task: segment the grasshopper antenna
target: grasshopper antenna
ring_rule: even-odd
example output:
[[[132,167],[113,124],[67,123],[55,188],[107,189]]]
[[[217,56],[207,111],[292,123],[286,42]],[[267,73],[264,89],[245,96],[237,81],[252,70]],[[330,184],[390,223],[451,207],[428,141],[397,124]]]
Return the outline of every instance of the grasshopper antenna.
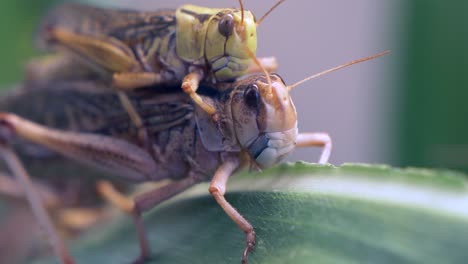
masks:
[[[256,23],[257,28],[263,20],[275,9],[282,3],[286,0],[281,0],[279,1],[266,12]]]
[[[254,62],[262,71],[265,75],[269,86],[270,88],[272,85],[272,83],[269,72],[265,69],[265,68],[256,57],[254,53],[249,49],[247,47],[247,52],[249,56]]]
[[[327,70],[321,72],[308,77],[291,85],[287,86],[288,90],[290,91],[297,86],[298,86],[310,80],[318,77],[338,70],[349,66],[363,62],[377,58],[385,55],[391,52],[388,50],[383,52],[367,57],[352,61]]]
[[[239,2],[241,10],[241,26],[243,26],[244,20],[244,6],[242,0],[239,0]]]

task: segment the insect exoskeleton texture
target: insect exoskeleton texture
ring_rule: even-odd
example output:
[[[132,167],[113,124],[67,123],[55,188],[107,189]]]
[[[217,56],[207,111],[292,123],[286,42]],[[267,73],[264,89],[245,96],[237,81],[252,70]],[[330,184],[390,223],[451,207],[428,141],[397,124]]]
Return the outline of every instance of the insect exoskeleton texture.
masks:
[[[141,120],[124,91],[127,91],[157,84],[180,83],[183,90],[199,105],[210,114],[214,113],[213,107],[203,101],[196,92],[201,81],[216,82],[234,81],[238,77],[248,73],[260,72],[264,69],[270,72],[278,68],[274,58],[255,58],[257,46],[257,27],[265,15],[257,23],[252,12],[245,10],[240,0],[241,8],[210,8],[191,5],[184,5],[175,10],[165,10],[148,12],[99,8],[73,3],[62,4],[55,8],[43,19],[36,42],[44,49],[67,54],[72,57],[66,63],[59,55],[56,63],[49,59],[45,70],[44,63],[31,63],[29,77],[39,77],[47,79],[56,72],[65,73],[84,67],[97,72],[118,92],[120,101],[131,117],[133,122],[140,130],[140,142],[150,149],[147,132]],[[283,1],[277,3],[266,15]]]

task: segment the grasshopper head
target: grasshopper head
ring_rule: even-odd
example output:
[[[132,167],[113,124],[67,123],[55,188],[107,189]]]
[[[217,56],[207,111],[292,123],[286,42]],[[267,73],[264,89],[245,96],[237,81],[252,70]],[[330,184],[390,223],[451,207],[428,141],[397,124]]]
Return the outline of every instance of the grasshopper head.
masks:
[[[252,62],[248,50],[255,53],[257,46],[257,36],[255,19],[251,11],[243,10],[243,15],[241,10],[237,9],[222,9],[210,20],[207,30],[205,42],[205,56],[211,66],[212,71],[217,81],[225,81],[232,80],[246,73],[248,67]]]
[[[231,98],[231,114],[232,112],[234,131],[238,141],[241,146],[261,168],[272,166],[278,162],[294,149],[298,132],[297,125],[297,115],[287,87],[279,75],[274,74],[270,75],[272,83],[269,85],[264,75],[257,74],[246,78],[242,80],[238,81]]]

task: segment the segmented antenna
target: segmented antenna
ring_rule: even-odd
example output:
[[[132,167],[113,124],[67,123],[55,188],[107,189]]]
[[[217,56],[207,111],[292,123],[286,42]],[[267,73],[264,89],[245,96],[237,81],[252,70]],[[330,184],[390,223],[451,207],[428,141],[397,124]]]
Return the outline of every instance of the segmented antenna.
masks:
[[[254,53],[249,49],[247,47],[247,52],[249,56],[254,62],[262,71],[265,74],[269,87],[272,87],[272,83],[269,72],[267,71],[256,57]]]
[[[266,12],[256,23],[257,28],[261,22],[275,9],[282,3],[286,0],[281,0],[279,1]]]
[[[244,6],[242,0],[239,0],[239,2],[241,10],[241,24],[239,25],[243,26],[244,20]]]
[[[383,52],[367,57],[352,61],[338,66],[321,72],[308,77],[291,85],[287,86],[287,87],[289,91],[298,86],[310,80],[318,77],[338,70],[352,65],[370,60],[386,55],[386,54],[390,53],[390,50],[388,50]]]

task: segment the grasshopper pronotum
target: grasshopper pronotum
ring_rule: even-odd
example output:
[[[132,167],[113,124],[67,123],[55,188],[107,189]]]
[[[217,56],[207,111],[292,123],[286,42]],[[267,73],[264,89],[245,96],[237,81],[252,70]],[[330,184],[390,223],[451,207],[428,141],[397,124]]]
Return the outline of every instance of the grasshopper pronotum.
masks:
[[[90,68],[98,70],[118,90],[119,98],[131,117],[136,126],[140,127],[140,141],[150,148],[142,122],[124,92],[130,90],[150,85],[173,82],[180,83],[183,90],[207,112],[212,114],[216,111],[211,105],[204,103],[201,97],[196,93],[200,81],[215,82],[234,81],[237,77],[261,70],[253,62],[250,53],[255,53],[257,48],[257,26],[267,14],[284,0],[279,1],[270,11],[257,22],[250,11],[244,10],[242,1],[238,0],[242,8],[209,8],[191,5],[184,5],[175,10],[144,12],[128,10],[113,10],[87,6],[79,4],[66,4],[58,6],[46,16],[39,31],[37,41],[43,49],[65,51],[72,55],[75,60],[85,61]],[[274,58],[262,58],[260,68],[265,68],[271,72],[277,68]],[[64,66],[61,60],[56,66],[48,64],[53,68]],[[75,62],[68,66],[73,71],[76,67]]]
[[[140,261],[151,256],[142,220],[142,214],[167,199],[202,181],[211,181],[209,192],[232,220],[246,233],[246,246],[242,256],[242,262],[247,263],[248,255],[255,247],[255,232],[251,224],[224,198],[227,180],[234,171],[246,164],[262,168],[269,167],[279,162],[296,147],[318,146],[323,148],[319,163],[327,163],[332,146],[330,137],[324,133],[298,133],[296,111],[288,91],[304,82],[286,86],[279,75],[273,74],[268,76],[257,74],[247,76],[233,83],[217,84],[225,87],[200,96],[215,108],[218,118],[215,120],[185,94],[173,89],[166,91],[160,86],[159,92],[137,91],[130,98],[147,124],[152,139],[155,156],[136,145],[138,141],[135,131],[129,130],[132,126],[124,110],[115,105],[115,96],[107,99],[97,96],[99,90],[104,92],[107,84],[93,81],[66,81],[49,84],[65,96],[73,97],[70,107],[58,96],[65,110],[60,115],[73,125],[72,131],[53,128],[26,119],[19,114],[0,112],[0,122],[4,156],[12,174],[20,178],[25,173],[8,144],[18,138],[37,144],[69,158],[135,182],[158,181],[164,179],[173,179],[168,184],[138,196],[132,201],[128,201],[115,192],[109,191],[104,194],[107,198],[132,215],[135,221],[141,249]],[[386,52],[348,63],[309,77],[304,81],[344,67],[381,56]],[[71,261],[64,248],[54,242],[56,252],[64,263]],[[40,205],[32,201],[34,190],[30,187],[29,201],[38,212]],[[76,92],[88,94],[84,102]],[[90,117],[97,123],[89,123]],[[48,234],[54,239],[55,234]],[[42,217],[44,223],[47,217]]]

